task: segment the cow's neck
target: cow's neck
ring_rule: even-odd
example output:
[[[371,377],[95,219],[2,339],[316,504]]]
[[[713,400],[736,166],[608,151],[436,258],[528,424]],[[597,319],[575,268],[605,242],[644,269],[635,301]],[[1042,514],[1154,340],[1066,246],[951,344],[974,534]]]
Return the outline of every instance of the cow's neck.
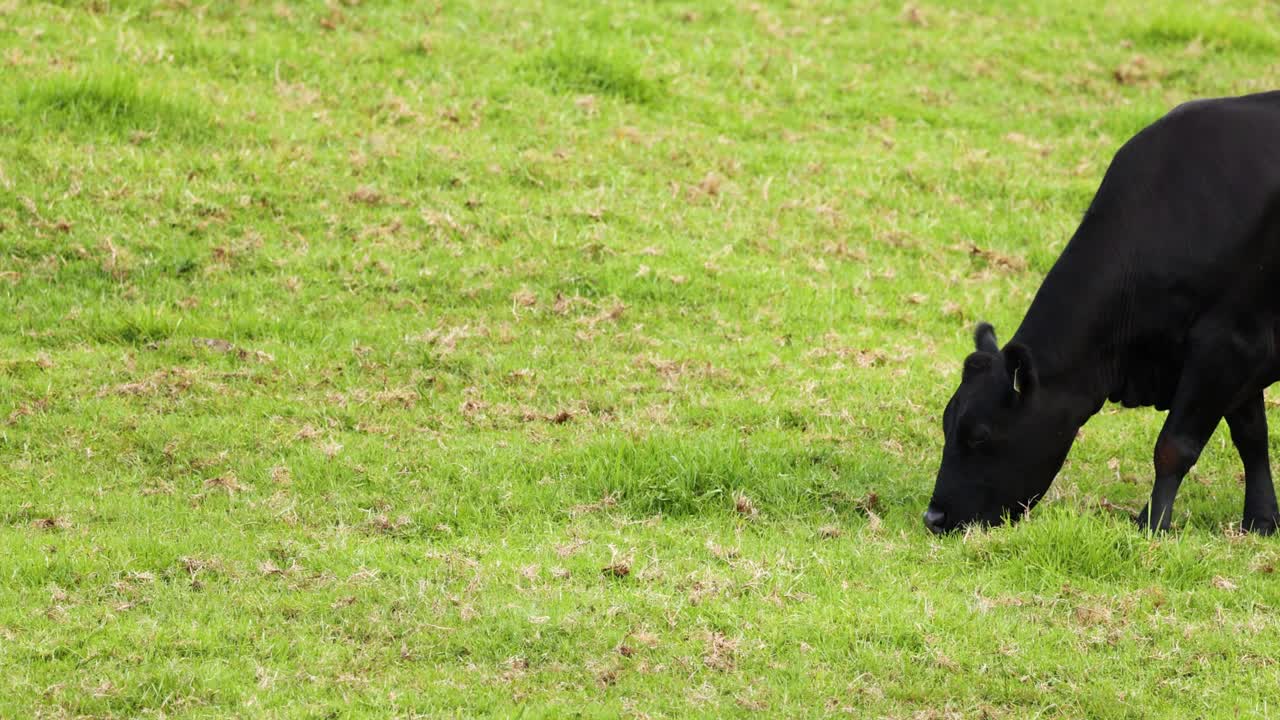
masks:
[[[1095,229],[1096,219],[1086,218],[1062,255],[1047,275],[1013,339],[1030,348],[1042,389],[1059,397],[1063,408],[1079,427],[1102,407],[1118,372],[1115,356],[1128,307],[1124,297],[1125,280],[1122,262]]]

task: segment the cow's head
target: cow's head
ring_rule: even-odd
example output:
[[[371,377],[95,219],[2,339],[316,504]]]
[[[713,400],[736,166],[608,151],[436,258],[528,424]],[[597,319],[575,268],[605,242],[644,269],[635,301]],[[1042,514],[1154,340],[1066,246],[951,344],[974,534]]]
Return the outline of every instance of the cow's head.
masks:
[[[992,325],[980,323],[975,332],[976,351],[965,359],[961,383],[947,405],[943,415],[944,445],[942,459],[931,501],[924,516],[926,527],[939,534],[971,523],[1000,524],[1007,518],[1018,519],[1044,495],[1057,473],[1075,436],[1075,428],[1064,425],[1062,411],[1042,392],[1029,348],[1013,342],[1000,351]]]

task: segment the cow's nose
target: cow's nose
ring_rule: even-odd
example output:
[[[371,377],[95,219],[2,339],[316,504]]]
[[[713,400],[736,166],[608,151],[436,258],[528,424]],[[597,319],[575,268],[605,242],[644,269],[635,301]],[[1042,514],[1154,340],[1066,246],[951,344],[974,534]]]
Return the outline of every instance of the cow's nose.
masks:
[[[940,534],[944,532],[945,513],[930,506],[924,514],[923,519],[925,525],[933,534]]]

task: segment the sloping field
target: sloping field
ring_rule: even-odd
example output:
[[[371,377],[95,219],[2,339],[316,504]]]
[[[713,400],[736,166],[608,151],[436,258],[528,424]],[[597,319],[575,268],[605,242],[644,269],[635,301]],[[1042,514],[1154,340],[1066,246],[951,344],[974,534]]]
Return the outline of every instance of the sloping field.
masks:
[[[1151,449],[1161,414],[1107,409],[1087,425],[1049,499],[1021,526],[936,539],[920,526],[941,447],[940,416],[979,318],[1008,338],[1123,140],[1182,100],[1280,87],[1280,16],[1272,3],[1051,2],[926,4],[819,2],[274,2],[0,0],[0,717],[888,717],[892,718],[1271,717],[1280,701],[1280,540],[1240,536],[1241,469],[1223,429],[1183,487],[1173,534],[1151,539],[1128,526],[1149,491]]]

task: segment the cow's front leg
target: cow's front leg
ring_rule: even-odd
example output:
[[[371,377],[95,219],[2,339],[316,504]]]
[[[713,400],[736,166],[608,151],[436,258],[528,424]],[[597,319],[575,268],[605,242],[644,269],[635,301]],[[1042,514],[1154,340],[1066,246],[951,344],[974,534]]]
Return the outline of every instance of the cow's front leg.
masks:
[[[1154,451],[1155,480],[1150,501],[1136,519],[1141,527],[1152,530],[1168,530],[1172,519],[1174,500],[1183,478],[1197,460],[1204,446],[1225,414],[1233,408],[1233,399],[1239,396],[1256,363],[1254,347],[1242,333],[1225,331],[1220,324],[1215,332],[1197,334],[1182,370],[1168,415],[1157,440]]]
[[[1245,471],[1245,498],[1241,529],[1269,536],[1276,531],[1279,513],[1269,462],[1267,423],[1263,393],[1259,392],[1225,415],[1231,433],[1231,437],[1243,463]]]
[[[1165,531],[1170,529],[1175,498],[1183,478],[1195,463],[1206,442],[1216,427],[1221,416],[1215,416],[1211,420],[1206,416],[1183,418],[1178,417],[1171,411],[1156,443],[1154,454],[1155,480],[1150,501],[1135,520],[1142,529]]]

